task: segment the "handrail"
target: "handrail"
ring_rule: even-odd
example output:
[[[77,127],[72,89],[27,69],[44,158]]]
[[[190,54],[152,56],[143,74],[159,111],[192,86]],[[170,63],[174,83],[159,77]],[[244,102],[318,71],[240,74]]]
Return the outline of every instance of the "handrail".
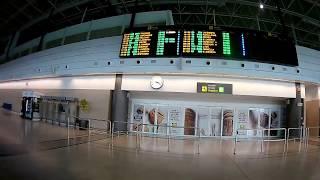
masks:
[[[166,125],[167,124],[159,125],[148,124],[140,123],[139,124],[135,123],[138,125],[137,131],[138,129],[137,137],[137,139],[139,135],[139,143],[137,140],[137,145],[138,145],[137,149],[140,149],[141,147],[141,140],[142,136],[141,136],[143,132],[143,128],[140,128],[141,126],[143,127],[144,125],[148,126],[159,127],[164,127],[169,128],[169,133],[167,133],[167,142],[168,152],[170,152],[170,139],[172,139],[171,136],[171,129],[174,128],[179,128],[188,129],[193,128],[191,129],[196,129],[198,130],[197,133],[194,134],[194,136],[197,136],[197,152],[195,153],[200,154],[200,139],[201,141],[200,132],[200,128],[196,127],[189,127]]]
[[[277,128],[259,129],[244,129],[240,128],[236,130],[236,132],[234,140],[234,155],[236,154],[238,138],[239,134],[239,131],[260,131],[261,133],[261,135],[256,137],[260,138],[260,151],[263,152],[264,150],[264,142],[267,141],[284,141],[284,152],[286,151],[287,137],[287,129],[285,128]],[[267,131],[271,131],[273,130],[280,131],[284,131],[285,133],[285,135],[283,139],[275,140],[265,140],[265,137],[264,132]],[[248,135],[245,139],[249,139]]]
[[[307,127],[306,130],[306,149],[308,149],[309,145],[310,133],[310,129],[319,129],[320,131],[320,126],[316,126],[314,127]],[[320,136],[318,135],[317,137],[319,138]]]
[[[290,132],[294,130],[300,130],[300,132],[299,135],[300,133],[299,139],[301,143],[301,140],[304,140],[304,136],[303,133],[305,132],[306,128],[301,127],[299,128],[287,128],[288,131],[287,136],[287,141],[291,140],[290,139]],[[293,138],[294,140],[297,138]]]
[[[84,128],[82,129],[87,129],[89,130],[89,134],[91,133],[90,130],[93,129],[99,129],[97,128],[91,128],[92,123],[90,122],[93,121],[106,122],[106,124],[108,124],[107,128],[106,126],[106,131],[107,133],[109,128],[109,134],[113,133],[111,131],[112,126],[111,125],[111,120],[105,119],[101,119],[89,118],[85,118],[79,117],[72,115],[68,115],[70,116],[77,119],[82,120],[87,120],[89,121],[88,128]]]
[[[299,152],[301,152],[301,143],[305,144],[304,145],[305,148],[306,146],[306,139],[305,141],[306,135],[306,128],[301,127],[299,128],[288,128],[287,141],[287,151],[289,148],[290,132],[290,131],[295,130],[300,130],[299,141]],[[293,138],[293,139],[295,143],[295,139],[297,138]]]
[[[286,141],[287,139],[287,129],[285,128],[271,128],[267,129],[262,129],[263,134],[264,136],[264,131],[284,131],[285,135],[284,133],[284,138],[283,139],[275,140],[266,140],[262,139],[265,141]],[[270,137],[269,135],[268,137]]]

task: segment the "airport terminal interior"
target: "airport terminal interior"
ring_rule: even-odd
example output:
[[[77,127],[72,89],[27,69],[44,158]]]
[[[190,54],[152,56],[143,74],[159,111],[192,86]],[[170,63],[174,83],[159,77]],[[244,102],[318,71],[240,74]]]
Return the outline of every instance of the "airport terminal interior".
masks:
[[[0,180],[75,179],[108,179],[171,180],[184,179],[253,180],[320,180],[320,3],[316,0],[165,0],[11,0],[0,2]]]

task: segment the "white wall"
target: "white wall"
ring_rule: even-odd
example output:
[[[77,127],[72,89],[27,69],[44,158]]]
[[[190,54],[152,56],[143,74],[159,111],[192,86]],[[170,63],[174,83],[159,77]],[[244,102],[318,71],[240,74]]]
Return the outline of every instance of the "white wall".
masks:
[[[16,60],[0,66],[0,81],[46,77],[66,76],[96,74],[101,74],[120,73],[129,74],[133,73],[138,74],[151,74],[156,73],[160,74],[177,73],[200,74],[225,75],[236,77],[243,77],[291,81],[320,83],[320,65],[317,61],[320,57],[320,52],[301,47],[297,47],[300,67],[292,67],[254,62],[241,61],[218,59],[192,58],[137,58],[119,59],[119,53],[121,37],[110,37],[105,38],[80,42],[45,50],[37,53],[22,57]],[[212,62],[209,66],[205,64],[208,61]],[[173,64],[169,63],[171,59],[175,62]],[[190,60],[191,64],[185,62]],[[140,64],[135,63],[140,60]],[[246,67],[241,67],[242,63]],[[298,69],[301,73],[296,73]],[[271,69],[275,66],[275,70]]]
[[[122,82],[122,89],[130,91],[149,91],[170,92],[174,92],[197,93],[197,82],[219,83],[232,84],[233,86],[233,94],[236,95],[261,96],[277,97],[292,98],[296,98],[296,90],[295,83],[291,82],[286,82],[262,80],[244,79],[227,78],[223,77],[197,76],[184,76],[180,75],[171,76],[173,75],[162,76],[164,83],[163,87],[161,89],[157,90],[152,89],[150,85],[151,75],[124,75]],[[303,84],[302,86],[302,96],[304,99],[305,93],[305,89]]]
[[[49,78],[40,79],[28,80],[16,81],[6,82],[0,83],[0,89],[55,89],[84,89],[107,90],[112,90],[114,89],[115,81],[115,77],[114,75],[110,75],[108,76],[95,76],[75,77],[71,77]]]

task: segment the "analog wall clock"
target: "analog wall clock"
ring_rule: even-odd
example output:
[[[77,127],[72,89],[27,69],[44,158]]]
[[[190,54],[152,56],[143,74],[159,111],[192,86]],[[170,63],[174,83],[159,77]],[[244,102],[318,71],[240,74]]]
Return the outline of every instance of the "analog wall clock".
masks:
[[[162,77],[158,76],[153,76],[151,80],[150,84],[153,89],[160,89],[163,85],[163,81]]]

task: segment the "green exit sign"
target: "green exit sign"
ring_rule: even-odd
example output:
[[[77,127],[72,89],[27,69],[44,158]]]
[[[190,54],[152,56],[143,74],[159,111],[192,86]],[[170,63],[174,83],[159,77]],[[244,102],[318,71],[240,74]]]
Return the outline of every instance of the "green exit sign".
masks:
[[[232,84],[226,84],[214,83],[210,83],[198,82],[197,85],[197,92],[200,93],[208,93],[225,94],[232,94]]]

